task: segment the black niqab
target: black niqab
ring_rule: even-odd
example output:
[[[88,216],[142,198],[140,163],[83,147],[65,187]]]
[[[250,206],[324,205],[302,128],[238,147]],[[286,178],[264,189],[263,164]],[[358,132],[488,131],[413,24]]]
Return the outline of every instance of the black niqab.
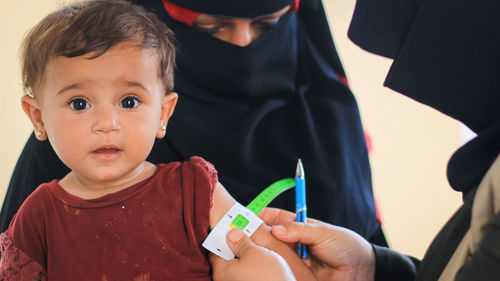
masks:
[[[306,171],[308,211],[310,216],[350,228],[370,239],[380,234],[372,193],[369,162],[358,110],[354,97],[340,77],[343,72],[334,47],[323,9],[319,1],[301,1],[299,12],[285,14],[277,25],[246,47],[241,47],[219,40],[185,25],[170,18],[158,1],[143,1],[143,5],[154,11],[176,34],[179,50],[175,83],[180,96],[176,110],[169,124],[166,138],[157,142],[151,157],[152,161],[164,161],[168,159],[185,159],[192,155],[199,155],[214,163],[219,172],[220,181],[239,202],[246,204],[268,185],[280,178],[293,177],[298,157],[302,159]],[[292,190],[277,198],[271,205],[294,211],[294,194]],[[203,3],[207,1],[189,1]]]
[[[388,87],[460,121],[479,135],[456,152],[451,159],[448,166],[448,179],[453,188],[466,193],[477,185],[500,152],[500,88],[498,80],[500,76],[500,33],[496,27],[500,27],[500,18],[498,14],[500,2],[485,0],[473,2],[462,0],[419,1],[407,0],[396,5],[391,1],[358,0],[357,9],[349,30],[349,35],[353,41],[369,51],[395,59],[385,83]],[[364,17],[368,12],[360,9],[370,9],[371,17]]]

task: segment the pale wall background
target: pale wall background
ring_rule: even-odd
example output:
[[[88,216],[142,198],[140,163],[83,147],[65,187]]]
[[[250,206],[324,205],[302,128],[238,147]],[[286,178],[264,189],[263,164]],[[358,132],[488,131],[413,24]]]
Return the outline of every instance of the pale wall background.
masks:
[[[375,194],[382,216],[387,237],[392,247],[405,253],[421,258],[430,241],[460,203],[460,195],[449,188],[445,175],[447,160],[461,142],[461,129],[457,122],[425,106],[416,103],[381,86],[390,65],[390,60],[367,53],[352,44],[346,37],[347,28],[354,6],[354,0],[324,0],[335,40],[353,90],[358,100],[364,124],[372,138],[374,149],[371,158]],[[2,202],[12,172],[18,156],[27,138],[31,132],[31,126],[21,109],[20,100],[22,93],[18,57],[20,43],[26,31],[44,16],[65,1],[59,0],[0,0],[0,90],[2,94],[2,101],[0,105],[0,135],[2,142],[0,149],[0,202]]]

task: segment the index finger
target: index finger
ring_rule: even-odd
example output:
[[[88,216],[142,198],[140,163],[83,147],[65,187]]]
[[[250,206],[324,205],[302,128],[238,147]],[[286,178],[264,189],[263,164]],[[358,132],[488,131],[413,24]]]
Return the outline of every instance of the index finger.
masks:
[[[272,226],[273,225],[285,225],[294,222],[296,219],[296,214],[288,211],[277,208],[266,207],[259,213],[259,217],[268,225]]]

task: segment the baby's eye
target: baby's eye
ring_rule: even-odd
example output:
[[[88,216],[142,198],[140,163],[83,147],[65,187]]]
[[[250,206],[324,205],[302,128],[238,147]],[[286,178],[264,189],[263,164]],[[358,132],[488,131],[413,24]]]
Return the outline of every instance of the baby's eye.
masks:
[[[140,102],[138,98],[131,96],[126,96],[120,103],[120,105],[121,107],[129,109],[134,108],[138,106]]]
[[[85,110],[86,109],[90,108],[90,105],[85,99],[81,98],[74,98],[69,102],[69,106],[73,109],[77,111]]]

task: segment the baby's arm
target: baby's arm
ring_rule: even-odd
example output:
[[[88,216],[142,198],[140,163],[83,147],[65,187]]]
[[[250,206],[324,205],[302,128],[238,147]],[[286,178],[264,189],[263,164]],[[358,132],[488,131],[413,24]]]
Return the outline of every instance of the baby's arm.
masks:
[[[297,280],[317,280],[314,275],[294,251],[286,244],[274,238],[270,231],[270,227],[264,224],[262,224],[252,236],[252,240],[254,240],[256,244],[267,248],[281,255],[286,260],[293,272]],[[226,190],[220,183],[217,183],[213,196],[213,205],[210,214],[210,227],[214,228],[217,223],[232,206],[236,201]]]

